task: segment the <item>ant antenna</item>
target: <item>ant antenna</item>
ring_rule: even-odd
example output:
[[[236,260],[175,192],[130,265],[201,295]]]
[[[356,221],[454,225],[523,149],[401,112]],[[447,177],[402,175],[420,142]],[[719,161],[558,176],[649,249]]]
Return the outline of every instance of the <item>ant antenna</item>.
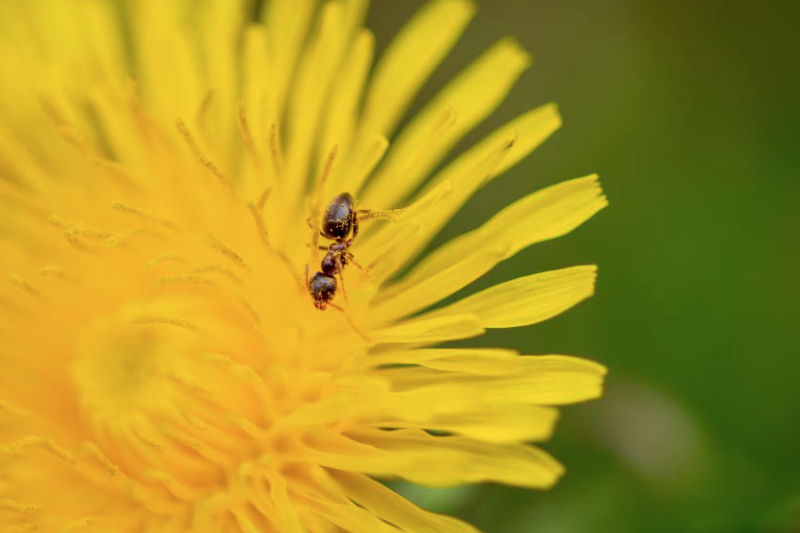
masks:
[[[395,220],[403,211],[403,209],[381,210],[363,209],[361,210],[357,210],[356,213],[360,220],[363,221],[375,219],[380,220]]]

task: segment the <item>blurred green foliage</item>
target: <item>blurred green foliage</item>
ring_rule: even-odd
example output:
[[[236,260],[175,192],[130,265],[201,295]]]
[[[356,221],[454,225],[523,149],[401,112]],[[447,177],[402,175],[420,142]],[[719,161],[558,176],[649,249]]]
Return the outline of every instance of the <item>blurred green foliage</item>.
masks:
[[[446,229],[439,242],[474,227],[514,199],[546,185],[598,171],[612,205],[569,236],[528,249],[475,284],[475,289],[530,272],[584,263],[600,264],[598,295],[571,312],[536,327],[494,332],[477,342],[515,347],[527,353],[564,353],[588,356],[610,367],[605,399],[565,410],[556,438],[544,446],[568,466],[568,475],[548,494],[495,486],[434,490],[407,486],[403,490],[426,507],[466,517],[488,533],[790,532],[800,530],[800,346],[798,339],[800,192],[800,40],[797,29],[800,3],[707,0],[480,0],[477,16],[453,54],[424,89],[423,101],[495,40],[511,33],[534,55],[534,65],[515,88],[506,104],[464,142],[465,147],[518,113],[551,100],[559,103],[566,126],[537,152],[478,195]],[[380,49],[423,1],[375,0],[368,23],[376,32]]]

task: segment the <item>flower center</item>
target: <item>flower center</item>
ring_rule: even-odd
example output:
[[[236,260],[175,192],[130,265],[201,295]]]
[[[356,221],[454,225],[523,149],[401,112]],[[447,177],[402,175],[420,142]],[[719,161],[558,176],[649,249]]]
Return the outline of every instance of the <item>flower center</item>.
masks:
[[[98,319],[84,331],[76,359],[71,368],[73,379],[78,389],[87,436],[113,464],[148,490],[166,490],[181,499],[193,500],[208,494],[222,483],[227,475],[244,460],[259,455],[262,446],[257,428],[261,422],[252,391],[243,384],[244,379],[224,367],[235,364],[224,356],[214,355],[214,341],[202,336],[191,324],[154,315],[153,310],[169,308],[174,302],[157,301],[146,304],[132,305],[114,315]]]
[[[124,316],[101,319],[87,329],[84,333],[78,355],[72,369],[74,378],[79,390],[82,404],[96,422],[107,424],[135,418],[139,414],[156,409],[165,397],[167,375],[173,370],[177,352],[185,348],[175,333],[153,326],[135,324]]]

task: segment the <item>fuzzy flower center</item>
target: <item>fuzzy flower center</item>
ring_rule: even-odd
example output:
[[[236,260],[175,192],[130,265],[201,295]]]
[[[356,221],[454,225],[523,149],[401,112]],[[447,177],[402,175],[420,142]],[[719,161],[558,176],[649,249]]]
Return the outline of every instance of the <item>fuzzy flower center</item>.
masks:
[[[184,352],[187,348],[175,335],[160,328],[135,326],[123,317],[102,318],[86,329],[73,368],[73,374],[87,417],[109,424],[122,419],[129,419],[155,409],[162,403],[167,386],[167,376],[173,371],[177,354]]]

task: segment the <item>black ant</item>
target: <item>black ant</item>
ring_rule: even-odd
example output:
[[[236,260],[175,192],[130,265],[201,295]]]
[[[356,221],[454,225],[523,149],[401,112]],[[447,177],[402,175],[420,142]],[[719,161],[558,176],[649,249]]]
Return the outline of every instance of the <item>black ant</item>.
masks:
[[[359,232],[359,215],[368,218],[376,218],[388,216],[388,212],[379,212],[371,210],[354,210],[354,198],[349,193],[345,192],[337,196],[328,206],[323,214],[320,235],[334,241],[327,248],[320,246],[326,253],[321,263],[321,270],[308,279],[308,266],[306,266],[306,276],[307,286],[317,309],[324,310],[329,306],[339,308],[331,303],[335,295],[337,289],[336,274],[342,281],[342,290],[346,300],[342,276],[344,267],[351,263],[357,266],[366,272],[366,270],[355,262],[353,254],[348,251]]]

